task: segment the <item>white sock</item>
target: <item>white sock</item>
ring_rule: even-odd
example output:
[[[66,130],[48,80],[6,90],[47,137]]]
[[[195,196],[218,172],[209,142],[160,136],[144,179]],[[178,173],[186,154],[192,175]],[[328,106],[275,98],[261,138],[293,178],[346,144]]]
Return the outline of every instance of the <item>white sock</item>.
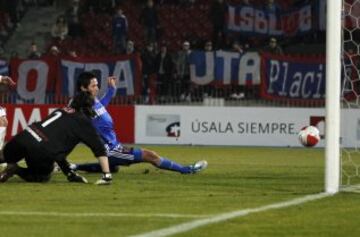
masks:
[[[0,127],[0,149],[1,151],[4,145],[6,133],[6,127]]]

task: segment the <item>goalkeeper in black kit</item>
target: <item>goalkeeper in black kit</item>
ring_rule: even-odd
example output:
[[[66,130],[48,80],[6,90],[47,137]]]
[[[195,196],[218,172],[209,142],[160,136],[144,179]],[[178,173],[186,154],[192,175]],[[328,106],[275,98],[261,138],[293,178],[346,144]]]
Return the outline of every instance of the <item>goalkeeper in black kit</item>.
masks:
[[[70,182],[78,182],[87,183],[86,179],[70,169],[66,157],[74,148],[77,144],[81,142],[88,146],[92,151],[94,156],[98,158],[103,174],[101,178],[95,183],[101,185],[106,184],[110,184],[112,179],[109,169],[108,159],[106,155],[106,151],[90,120],[95,114],[92,108],[94,101],[93,97],[87,92],[82,92],[75,96],[69,106],[61,109],[57,109],[42,121],[33,123],[23,131],[18,134],[6,144],[0,157],[0,163],[7,162],[7,168],[0,173],[0,182],[5,182],[14,175],[17,175],[26,181],[31,182],[46,182],[50,180],[55,161]],[[19,167],[17,163],[24,158],[28,168]]]

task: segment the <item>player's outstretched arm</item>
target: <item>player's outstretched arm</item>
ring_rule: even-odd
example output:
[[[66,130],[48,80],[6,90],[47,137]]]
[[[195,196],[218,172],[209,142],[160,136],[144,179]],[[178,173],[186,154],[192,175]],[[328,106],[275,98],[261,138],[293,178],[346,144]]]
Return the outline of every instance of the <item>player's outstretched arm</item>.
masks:
[[[117,78],[115,76],[112,76],[108,77],[108,86],[111,87],[116,88],[116,82]]]
[[[92,151],[94,155],[98,160],[103,174],[102,178],[95,183],[99,185],[110,184],[112,180],[112,176],[111,176],[107,154],[104,145],[92,124],[90,120],[85,118],[83,118],[79,123],[79,125],[77,129],[77,133],[81,141],[87,145]]]
[[[112,98],[113,97],[116,90],[116,82],[117,78],[115,76],[111,76],[107,78],[108,82],[108,88],[105,95],[100,99],[100,103],[104,106],[106,107],[110,102]]]
[[[8,76],[1,76],[0,74],[0,83],[10,85],[8,86],[13,86],[17,84],[12,80],[12,78]]]

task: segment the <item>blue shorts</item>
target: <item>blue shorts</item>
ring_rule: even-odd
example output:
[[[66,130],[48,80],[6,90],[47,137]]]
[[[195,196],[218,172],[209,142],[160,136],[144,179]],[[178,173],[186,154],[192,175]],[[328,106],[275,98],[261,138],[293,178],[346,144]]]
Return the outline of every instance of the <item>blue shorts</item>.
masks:
[[[138,148],[129,147],[123,146],[119,146],[109,151],[108,152],[109,165],[112,166],[116,166],[120,165],[124,166],[128,166],[132,164],[139,163],[143,162],[142,155],[142,150]]]

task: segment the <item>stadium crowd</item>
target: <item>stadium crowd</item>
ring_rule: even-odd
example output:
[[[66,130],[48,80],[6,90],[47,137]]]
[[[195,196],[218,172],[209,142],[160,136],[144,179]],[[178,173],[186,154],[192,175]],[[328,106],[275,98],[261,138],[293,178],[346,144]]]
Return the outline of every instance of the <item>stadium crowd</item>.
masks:
[[[40,52],[35,41],[31,44],[29,51],[28,58],[33,59],[39,58],[43,55],[50,55],[56,57],[67,55],[72,57],[122,55],[138,54],[141,58],[142,66],[143,102],[148,103],[151,90],[156,90],[158,96],[156,102],[169,101],[168,97],[174,97],[181,101],[200,101],[207,96],[223,97],[229,99],[257,98],[257,90],[245,88],[241,86],[231,86],[231,88],[221,88],[205,86],[195,86],[190,83],[189,54],[194,50],[202,50],[207,51],[224,50],[236,52],[243,54],[248,51],[269,52],[273,54],[286,54],[288,48],[299,48],[297,53],[303,53],[302,49],[296,46],[308,43],[317,44],[324,44],[324,33],[316,31],[301,36],[284,38],[244,36],[226,31],[225,19],[227,4],[247,5],[273,12],[288,10],[311,1],[297,0],[215,0],[211,1],[199,0],[139,0],[135,1],[125,0],[100,0],[40,1],[10,1],[18,9],[25,4],[36,3],[61,5],[66,5],[65,10],[56,20],[49,30],[51,37],[46,52]],[[10,17],[12,25],[19,21]],[[9,17],[13,10],[8,10]],[[19,57],[15,52],[14,57]]]

